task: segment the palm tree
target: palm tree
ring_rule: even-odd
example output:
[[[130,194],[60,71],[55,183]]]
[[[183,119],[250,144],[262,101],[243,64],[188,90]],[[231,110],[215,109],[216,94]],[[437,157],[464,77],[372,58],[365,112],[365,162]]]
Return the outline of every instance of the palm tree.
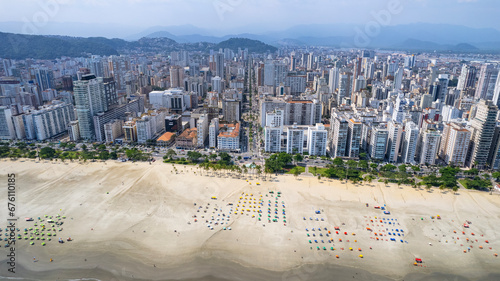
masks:
[[[439,188],[441,192],[443,192],[445,188],[445,186],[444,185],[440,185]]]

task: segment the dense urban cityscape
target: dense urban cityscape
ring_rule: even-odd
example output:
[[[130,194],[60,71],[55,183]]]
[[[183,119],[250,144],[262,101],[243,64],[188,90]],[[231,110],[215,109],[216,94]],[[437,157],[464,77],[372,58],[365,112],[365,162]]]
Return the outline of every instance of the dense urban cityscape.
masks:
[[[173,280],[188,281],[266,280],[479,281],[500,280],[499,252],[500,242],[500,32],[495,20],[498,3],[493,0],[282,1],[112,0],[99,1],[23,0],[0,4],[0,178],[3,188],[0,198],[1,241],[0,280]]]
[[[497,120],[500,91],[499,69],[495,59],[469,54],[439,54],[360,50],[339,50],[326,48],[280,49],[275,52],[250,53],[244,48],[233,49],[225,48],[206,53],[181,51],[164,54],[141,54],[104,57],[96,56],[50,60],[27,59],[23,60],[2,59],[0,136],[5,141],[36,143],[96,143],[110,145],[141,145],[158,146],[180,150],[198,150],[205,153],[228,152],[249,156],[267,157],[272,153],[298,154],[357,160],[370,159],[374,161],[415,165],[450,165],[460,167],[496,170],[500,164],[500,126]]]

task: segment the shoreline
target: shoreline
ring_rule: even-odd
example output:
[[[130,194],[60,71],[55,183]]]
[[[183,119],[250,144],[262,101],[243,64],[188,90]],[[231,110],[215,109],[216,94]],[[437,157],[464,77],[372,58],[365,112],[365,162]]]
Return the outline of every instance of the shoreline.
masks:
[[[163,163],[118,163],[114,161],[80,163],[63,162],[44,163],[16,160],[2,160],[1,174],[14,172],[18,175],[19,218],[55,213],[59,210],[68,217],[64,225],[63,235],[70,235],[75,241],[59,245],[53,241],[44,247],[20,242],[18,265],[23,266],[27,275],[18,274],[29,279],[34,274],[67,276],[61,278],[76,279],[72,274],[85,274],[102,264],[101,274],[109,281],[110,276],[126,281],[129,271],[121,272],[124,267],[135,273],[133,280],[172,280],[160,278],[174,276],[176,280],[206,280],[206,275],[221,281],[225,274],[230,276],[229,280],[252,280],[251,275],[263,273],[272,281],[299,270],[299,277],[286,280],[315,280],[313,275],[307,274],[311,265],[318,274],[340,274],[347,277],[363,268],[368,274],[389,280],[420,280],[429,274],[443,274],[456,277],[464,276],[468,280],[478,280],[490,274],[500,274],[499,261],[491,255],[500,245],[496,239],[500,229],[498,216],[500,197],[474,191],[460,190],[458,195],[416,190],[410,187],[398,188],[394,185],[372,184],[343,184],[339,181],[304,177],[299,179],[278,175],[278,181],[260,181],[261,185],[250,184],[241,179],[200,176],[196,168],[190,166],[176,165],[180,173],[173,173],[172,165]],[[282,223],[258,222],[251,214],[235,215],[230,225],[234,229],[226,232],[220,228],[210,231],[200,222],[194,224],[192,216],[197,213],[193,203],[207,207],[208,202],[227,213],[227,203],[236,201],[242,193],[254,193],[270,200],[268,190],[282,191],[288,220],[285,227]],[[375,204],[387,204],[393,218],[398,218],[404,228],[408,244],[376,243],[372,235],[364,230],[367,220],[381,213],[371,207]],[[356,231],[357,244],[334,241],[335,251],[310,249],[305,228],[321,224],[330,228],[343,223],[348,232]],[[474,248],[471,253],[464,254],[458,244],[441,241],[450,237],[464,219],[474,220],[471,229],[489,238],[491,250]],[[325,222],[317,222],[301,219],[314,216],[315,209],[321,209]],[[411,257],[420,256],[428,268],[413,267]],[[363,248],[363,259],[346,249],[351,246]],[[444,217],[441,221],[432,221],[427,217],[439,214]],[[248,272],[248,279],[238,277],[238,272]],[[203,276],[192,276],[206,266]],[[33,256],[40,257],[40,263],[31,262]],[[232,276],[228,268],[240,268]],[[0,204],[6,205],[6,199],[0,196]],[[470,210],[478,210],[476,215],[471,215]],[[5,220],[5,213],[0,213],[0,219]],[[211,196],[217,196],[218,200],[210,200]],[[46,262],[54,256],[54,263]],[[365,202],[370,204],[370,209],[364,206]],[[157,276],[153,270],[162,272]],[[425,215],[425,220],[417,220]]]

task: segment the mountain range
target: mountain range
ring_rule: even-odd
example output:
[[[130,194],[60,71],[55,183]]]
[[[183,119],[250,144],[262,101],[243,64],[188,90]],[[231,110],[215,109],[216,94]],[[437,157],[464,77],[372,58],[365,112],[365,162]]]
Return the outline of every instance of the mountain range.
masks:
[[[350,48],[355,47],[394,49],[404,48],[413,50],[440,51],[500,51],[500,31],[493,28],[474,28],[456,25],[444,24],[415,23],[411,24],[379,27],[373,36],[369,36],[370,32],[366,32],[366,26],[349,24],[318,24],[300,25],[279,31],[271,31],[259,34],[249,33],[230,34],[222,36],[214,36],[211,31],[189,25],[165,27],[157,26],[126,38],[130,40],[145,37],[151,38],[164,37],[172,39],[180,43],[189,43],[202,42],[217,43],[235,37],[258,40],[274,46],[325,46]],[[409,43],[419,43],[414,45]]]
[[[100,37],[92,37],[86,38],[67,36],[33,36],[5,33],[0,33],[0,56],[5,56],[13,53],[12,46],[16,46],[14,57],[21,57],[30,54],[34,57],[49,58],[59,55],[73,56],[87,52],[106,55],[115,54],[124,49],[161,50],[179,50],[185,48],[189,50],[203,50],[214,47],[218,44],[233,38],[246,39],[261,41],[266,44],[260,44],[254,41],[246,41],[256,51],[275,50],[270,46],[279,47],[293,47],[320,46],[343,48],[375,48],[397,50],[453,52],[500,52],[500,31],[493,28],[474,28],[456,25],[442,24],[415,23],[402,25],[385,26],[366,32],[366,26],[350,24],[315,24],[299,25],[282,30],[253,33],[229,33],[225,35],[217,31],[201,28],[190,25],[166,26],[156,26],[138,32],[138,27],[127,29],[132,34],[126,35],[123,29],[116,33],[120,39],[108,39]],[[91,24],[84,24],[85,34],[91,34],[93,30],[98,33],[104,30],[108,33],[118,28],[118,25],[105,26],[102,30]],[[67,35],[69,29],[55,23],[48,23],[49,29],[39,31]],[[0,31],[21,30],[14,22],[0,22]],[[41,43],[52,47],[28,49]],[[72,23],[67,25],[75,30],[77,25]],[[153,40],[162,38],[172,40]],[[21,44],[12,44],[12,42],[21,42]],[[234,49],[234,41],[230,45]]]

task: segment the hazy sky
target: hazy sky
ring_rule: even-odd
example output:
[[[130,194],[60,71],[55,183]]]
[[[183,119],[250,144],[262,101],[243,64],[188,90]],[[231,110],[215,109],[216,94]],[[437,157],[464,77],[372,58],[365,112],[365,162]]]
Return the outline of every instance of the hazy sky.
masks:
[[[351,23],[364,24],[374,19],[372,13],[390,9],[391,2],[398,2],[402,11],[391,15],[390,25],[420,22],[458,24],[473,27],[486,27],[499,28],[498,15],[500,8],[500,0],[0,0],[0,22],[31,22],[43,27],[44,22],[69,22],[117,24],[131,26],[131,31],[159,25],[163,26],[191,24],[200,27],[221,31],[228,30],[242,32],[261,32],[265,30],[277,30],[299,24],[322,23]]]

